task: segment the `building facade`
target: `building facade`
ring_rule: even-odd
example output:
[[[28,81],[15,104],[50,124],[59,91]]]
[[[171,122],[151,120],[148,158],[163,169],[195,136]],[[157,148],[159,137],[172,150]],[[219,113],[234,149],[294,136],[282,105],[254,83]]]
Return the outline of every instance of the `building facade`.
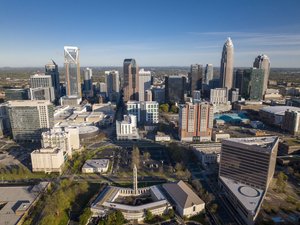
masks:
[[[211,89],[210,92],[210,103],[213,104],[218,104],[216,105],[223,104],[227,104],[228,100],[228,92],[226,88],[214,88],[216,89]]]
[[[64,46],[64,55],[65,73],[66,93],[67,96],[75,96],[79,98],[81,98],[82,97],[81,86],[80,65],[79,54],[79,49],[78,47],[70,46]]]
[[[123,76],[122,83],[124,98],[124,102],[131,101],[129,100],[134,100],[138,101],[139,99],[139,73],[138,66],[135,60],[136,59],[125,59],[123,65]]]
[[[204,103],[195,103],[197,104],[187,103],[180,107],[179,114],[179,136],[181,141],[210,141],[211,139],[213,124],[213,106],[210,104],[202,102]]]
[[[122,121],[116,121],[116,129],[117,139],[120,140],[135,140],[140,139],[138,132],[137,125],[137,119],[135,115],[124,115],[124,117]]]
[[[51,102],[53,102],[55,99],[55,95],[54,88],[52,87],[39,87],[37,88],[30,88],[29,90],[30,100],[47,100]]]
[[[152,79],[151,75],[151,71],[145,71],[144,69],[140,69],[139,72],[139,101],[145,101],[146,90],[150,89],[151,85],[151,79]]]
[[[19,141],[40,141],[41,137],[41,133],[46,130],[53,127],[54,123],[54,106],[48,101],[36,101],[25,100],[21,101],[8,101],[8,111],[11,124],[12,134],[14,140]]]
[[[225,43],[223,47],[222,55],[221,59],[220,74],[220,87],[230,89],[233,87],[233,79],[234,59],[234,47],[231,38],[228,38]]]
[[[84,76],[83,91],[83,95],[86,97],[93,97],[93,90],[92,73],[92,69],[90,68],[86,68],[84,71]]]
[[[166,76],[165,79],[165,101],[171,103],[183,103],[186,92],[186,87],[187,85],[185,76],[175,75],[172,76]]]
[[[159,115],[159,106],[158,102],[154,101],[130,101],[126,103],[127,107],[127,110],[128,114],[131,114],[136,116],[137,118],[137,122],[141,124],[154,124],[158,123],[159,119],[158,117]]]
[[[255,68],[262,69],[263,71],[263,90],[263,95],[266,92],[268,85],[269,76],[270,72],[270,60],[268,56],[263,54],[258,56],[257,56],[254,61],[253,66]]]
[[[287,131],[293,135],[298,135],[300,132],[300,109],[298,110],[291,110],[287,109],[285,112],[282,123],[281,128],[286,131]]]
[[[242,90],[241,94],[243,98],[244,98],[247,100],[262,100],[263,98],[263,87],[264,77],[264,73],[262,69],[250,68],[252,69],[248,69],[244,70],[243,75]]]
[[[40,74],[35,74],[30,76],[30,84],[31,88],[48,87],[53,87],[52,84],[52,79],[50,75]]]
[[[202,88],[202,84],[203,70],[203,66],[199,64],[192,64],[190,70],[189,75],[188,73],[189,87],[189,91],[190,95],[192,94],[194,90],[201,90]]]
[[[29,94],[27,89],[5,89],[5,99],[6,101],[17,100],[28,100],[29,98]]]

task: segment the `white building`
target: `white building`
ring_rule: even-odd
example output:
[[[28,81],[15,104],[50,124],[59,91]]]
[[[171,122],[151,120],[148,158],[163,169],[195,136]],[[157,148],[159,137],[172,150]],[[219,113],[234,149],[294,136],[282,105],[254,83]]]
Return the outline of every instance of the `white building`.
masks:
[[[31,88],[48,87],[53,87],[52,84],[52,80],[51,75],[39,74],[35,74],[30,76],[30,84]]]
[[[62,168],[64,164],[65,159],[64,157],[63,150],[58,148],[43,148],[38,150],[34,150],[31,154],[32,171],[35,172],[43,172],[47,173],[56,172],[62,173]]]
[[[157,135],[155,135],[155,141],[158,142],[170,141],[171,140],[170,136],[165,134],[161,132],[157,132]]]
[[[108,171],[109,165],[109,160],[107,159],[91,159],[86,161],[82,168],[82,173],[106,173]]]
[[[200,199],[186,183],[182,181],[180,181],[176,183],[167,183],[162,185],[165,190],[175,203],[176,207],[176,211],[178,212],[181,217],[190,217],[196,215],[205,210],[205,205],[204,201]]]
[[[230,138],[230,134],[221,132],[213,132],[212,136],[212,140],[216,142],[220,142],[224,139],[226,139]]]
[[[137,118],[137,122],[143,124],[155,124],[159,122],[159,117],[158,119],[159,113],[159,106],[158,102],[154,101],[128,101],[127,104],[127,109],[128,113],[136,116]]]
[[[137,125],[137,120],[135,115],[124,115],[124,119],[121,121],[116,121],[116,127],[117,139],[120,140],[127,140],[140,139],[138,132]]]
[[[202,166],[204,166],[204,167],[211,164],[215,164],[220,162],[221,144],[222,143],[211,143],[207,144],[192,144],[191,146],[194,152],[198,158],[201,162]]]
[[[150,89],[151,85],[151,72],[149,71],[145,71],[144,69],[140,69],[139,72],[139,101],[145,101],[145,94],[146,90]]]
[[[227,88],[216,88],[210,90],[210,103],[213,104],[214,108],[214,113],[216,113],[230,111],[232,107],[229,101],[228,100],[228,93]]]
[[[116,102],[119,98],[119,89],[120,83],[119,72],[115,70],[111,70],[113,71],[105,71],[105,81],[107,88],[107,94],[110,101]]]

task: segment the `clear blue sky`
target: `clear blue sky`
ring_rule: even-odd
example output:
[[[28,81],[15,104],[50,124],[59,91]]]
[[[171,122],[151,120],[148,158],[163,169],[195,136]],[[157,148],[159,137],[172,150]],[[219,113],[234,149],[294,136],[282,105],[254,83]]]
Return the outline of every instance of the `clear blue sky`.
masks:
[[[232,38],[235,48],[235,66],[250,66],[257,55],[263,53],[269,55],[272,67],[300,67],[300,0],[221,0],[217,1],[183,0],[96,0],[50,0],[2,0],[0,4],[0,67],[7,66],[42,66],[52,58],[61,66],[63,65],[63,45],[77,45],[80,49],[81,66],[101,66],[122,65],[123,59],[131,57],[136,59],[137,63],[142,66],[187,66],[193,63],[212,63],[219,67],[222,48],[222,46],[228,36]]]

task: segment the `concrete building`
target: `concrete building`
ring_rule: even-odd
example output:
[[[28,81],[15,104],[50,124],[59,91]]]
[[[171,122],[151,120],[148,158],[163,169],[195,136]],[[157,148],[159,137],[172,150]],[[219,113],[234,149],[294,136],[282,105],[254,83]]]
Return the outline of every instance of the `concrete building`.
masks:
[[[125,104],[127,105],[127,110],[128,114],[131,114],[136,116],[137,118],[137,122],[140,124],[154,124],[158,123],[159,119],[158,117],[159,115],[159,104],[155,101],[129,101]]]
[[[109,165],[109,160],[107,159],[90,159],[85,162],[82,168],[82,173],[106,173],[108,171]]]
[[[167,142],[171,140],[170,136],[165,134],[166,133],[158,132],[157,133],[155,136],[155,141],[158,142]]]
[[[137,125],[137,117],[134,115],[124,115],[124,119],[121,121],[116,121],[116,127],[117,139],[120,140],[133,140],[140,139],[138,132]]]
[[[145,71],[144,69],[140,69],[139,72],[139,101],[145,101],[145,96],[146,90],[149,90],[151,86],[151,79],[152,79],[151,75],[151,71]]]
[[[47,173],[56,172],[62,173],[62,168],[64,164],[65,160],[65,156],[62,149],[56,148],[43,148],[38,150],[34,150],[31,154],[32,171],[35,172],[43,172]]]
[[[165,90],[165,86],[161,86],[163,87],[152,87],[152,100],[158,102],[160,104],[164,103],[166,102],[165,95],[166,97]]]
[[[211,82],[213,79],[213,65],[211,64],[206,64],[204,75],[202,82],[202,87],[203,91],[209,91],[210,88],[212,88]]]
[[[203,66],[199,64],[192,64],[190,68],[190,71],[188,75],[189,86],[189,90],[190,96],[191,96],[194,90],[201,90],[202,88],[202,84],[203,70]]]
[[[212,140],[216,142],[220,142],[225,139],[229,139],[230,138],[230,134],[222,132],[213,132],[212,136]]]
[[[193,102],[196,102],[194,103],[199,102],[201,101],[201,91],[199,90],[195,90],[195,92],[194,90],[192,94],[193,100]]]
[[[214,89],[210,89],[210,102],[213,106],[214,110],[214,113],[218,113],[223,112],[230,111],[232,107],[231,106],[230,102],[228,100],[228,92],[227,88],[216,88]]]
[[[28,100],[29,98],[28,90],[26,89],[5,89],[5,99],[6,101],[17,100]]]
[[[55,60],[50,60],[52,61],[45,65],[45,74],[51,76],[52,86],[54,89],[55,94],[55,98],[58,99],[61,97],[60,85],[60,81],[58,69],[58,65],[53,61]]]
[[[50,75],[40,74],[35,74],[30,76],[30,84],[31,88],[46,87],[53,87],[52,84],[52,79]]]
[[[237,213],[236,217],[242,224],[253,225],[256,219],[270,183],[273,177],[276,161],[279,139],[278,137],[272,137],[239,138],[235,138],[224,140],[222,142],[222,146],[219,173],[219,182],[222,193],[227,200],[226,202],[227,206]]]
[[[84,76],[83,91],[83,95],[86,97],[93,97],[94,94],[93,91],[92,72],[92,69],[90,68],[86,68],[84,71]]]
[[[174,183],[170,183],[162,184],[163,188],[172,199],[175,202],[176,210],[182,218],[183,217],[190,217],[198,214],[204,211],[205,209],[205,204],[203,200],[198,197],[193,191],[185,182],[181,180],[181,181]]]
[[[105,71],[105,82],[107,86],[107,93],[109,100],[109,101],[114,102],[118,102],[120,95],[120,81],[119,72],[115,70],[111,70],[113,71]]]
[[[180,107],[179,114],[179,136],[181,141],[210,141],[212,132],[214,116],[213,115],[213,109],[212,105],[204,102],[202,103],[193,104],[191,103],[187,103]]]
[[[281,127],[283,130],[287,131],[293,135],[299,135],[300,133],[300,108],[297,110],[292,110],[288,109],[285,111]]]
[[[123,65],[123,74],[122,85],[124,96],[124,102],[131,101],[129,100],[134,100],[138,101],[139,99],[139,73],[138,66],[135,60],[136,59],[125,59]]]
[[[54,89],[53,87],[38,87],[36,88],[30,88],[29,90],[30,100],[47,100],[51,102],[53,102],[55,100],[55,96]]]
[[[233,89],[229,90],[228,96],[228,100],[232,103],[239,101],[239,89],[237,88],[231,88]]]
[[[76,98],[80,98],[82,97],[81,86],[80,65],[79,54],[79,49],[78,47],[68,46],[64,46],[64,55],[65,73],[66,93],[67,97],[74,96],[78,97]]]
[[[263,92],[264,72],[262,69],[250,68],[252,69],[248,69],[244,70],[243,75],[243,80],[242,87],[241,96],[247,100],[262,100],[263,98]]]
[[[263,94],[265,93],[268,87],[268,83],[270,71],[270,60],[268,56],[263,54],[258,56],[257,56],[254,61],[253,66],[255,68],[262,69],[263,71],[263,90]]]
[[[209,143],[207,144],[192,144],[191,147],[193,151],[200,161],[203,167],[206,167],[210,165],[214,165],[220,162],[221,143]]]
[[[220,87],[224,88],[228,88],[226,89],[229,90],[233,87],[233,79],[234,59],[234,47],[231,38],[229,37],[226,41],[223,47],[222,55],[221,59],[220,74]]]
[[[187,85],[185,76],[175,75],[171,75],[173,76],[166,76],[165,79],[165,101],[169,103],[183,103],[186,92],[186,87]]]
[[[21,101],[8,101],[8,111],[11,124],[12,134],[14,140],[19,141],[40,141],[42,132],[49,129],[53,127],[54,123],[54,106],[48,101],[36,101],[25,100]]]
[[[9,135],[11,132],[11,128],[9,116],[8,109],[8,105],[7,103],[4,103],[0,104],[0,136]]]

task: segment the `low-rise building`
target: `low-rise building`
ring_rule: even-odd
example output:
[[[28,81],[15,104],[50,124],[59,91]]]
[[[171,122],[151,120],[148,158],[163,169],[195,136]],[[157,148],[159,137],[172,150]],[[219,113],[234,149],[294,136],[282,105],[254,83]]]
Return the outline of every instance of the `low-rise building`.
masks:
[[[140,139],[137,126],[137,119],[135,115],[124,115],[124,119],[121,121],[116,121],[116,127],[117,139],[120,140],[135,140]]]
[[[172,199],[175,203],[176,209],[180,216],[184,217],[190,217],[198,214],[204,211],[205,209],[205,205],[204,201],[199,198],[194,192],[185,182],[181,181],[180,181],[176,183],[167,183],[162,185],[164,189],[167,193]]]
[[[213,132],[212,136],[212,140],[216,142],[220,142],[224,139],[226,139],[230,138],[230,134],[222,132]]]
[[[159,113],[158,106],[159,108],[158,102],[154,101],[128,101],[126,104],[128,113],[136,116],[137,118],[137,122],[143,124],[154,124],[158,123],[158,117]]]
[[[158,142],[170,141],[171,140],[170,136],[165,134],[166,133],[158,132],[157,133],[155,136],[155,141]]]
[[[109,160],[107,159],[90,159],[92,160],[87,160],[84,164],[82,168],[82,173],[106,173],[108,171],[109,165]]]
[[[220,161],[221,143],[209,143],[207,144],[192,144],[191,147],[194,152],[204,167],[208,165],[219,163]]]
[[[63,150],[58,148],[41,148],[43,149],[34,150],[31,154],[32,171],[35,172],[43,172],[47,173],[56,172],[62,173],[62,168],[64,164],[65,160],[65,155],[63,154]]]
[[[300,140],[294,139],[295,138],[291,138],[289,139],[285,139],[284,141],[280,142],[279,141],[278,151],[278,155],[287,155],[295,153],[300,153]]]

